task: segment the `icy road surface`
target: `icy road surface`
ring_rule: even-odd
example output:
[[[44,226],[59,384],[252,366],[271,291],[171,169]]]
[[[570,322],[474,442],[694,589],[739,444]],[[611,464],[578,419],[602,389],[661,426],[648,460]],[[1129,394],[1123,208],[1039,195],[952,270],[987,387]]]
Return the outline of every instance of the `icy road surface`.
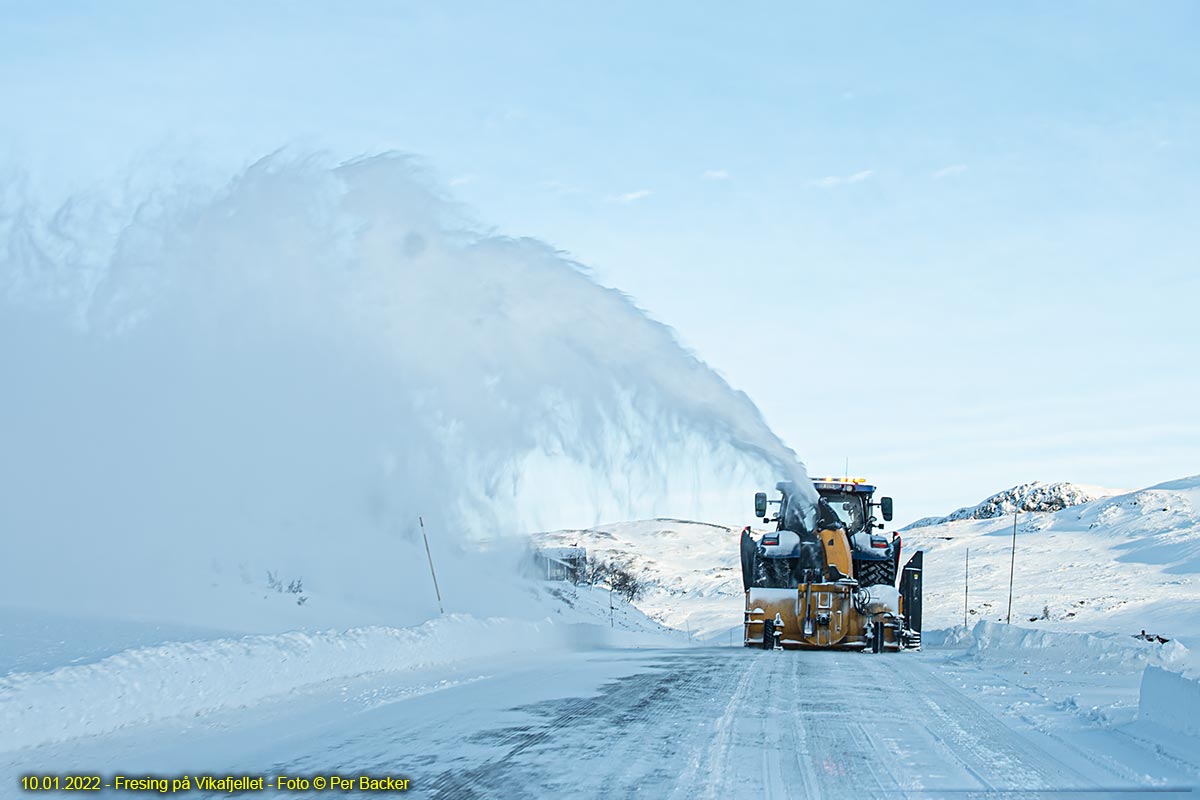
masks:
[[[1069,714],[1049,727],[1044,717],[1014,715],[986,706],[998,680],[929,652],[876,656],[851,653],[768,652],[729,647],[568,653],[533,662],[338,681],[281,701],[199,718],[179,719],[96,737],[0,754],[0,781],[12,788],[23,773],[98,772],[102,774],[390,774],[410,777],[413,798],[645,797],[650,798],[893,798],[1186,796],[1197,781],[1193,767],[1155,753],[1153,748],[1121,730],[1082,726]],[[1002,694],[1008,704],[1023,691],[1012,685]]]

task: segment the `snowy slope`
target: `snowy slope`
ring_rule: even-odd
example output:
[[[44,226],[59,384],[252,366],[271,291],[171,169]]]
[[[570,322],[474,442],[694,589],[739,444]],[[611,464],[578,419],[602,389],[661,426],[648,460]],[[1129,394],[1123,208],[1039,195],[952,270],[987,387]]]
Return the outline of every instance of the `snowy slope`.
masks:
[[[742,591],[738,544],[741,529],[706,523],[669,519],[654,519],[603,525],[592,529],[555,531],[535,534],[535,542],[545,546],[577,545],[586,548],[589,554],[621,565],[639,577],[645,587],[644,594],[635,604],[651,618],[671,627],[702,637],[721,632],[741,623]]]
[[[1052,512],[1021,512],[1017,526],[1012,620],[1056,630],[1137,633],[1143,629],[1190,644],[1200,640],[1200,475],[1139,490],[1097,499]],[[964,615],[964,574],[969,549],[969,594],[966,611],[968,622],[1006,618],[1013,516],[986,519],[962,519],[905,531],[907,547],[926,550],[925,617],[927,629],[962,624]]]

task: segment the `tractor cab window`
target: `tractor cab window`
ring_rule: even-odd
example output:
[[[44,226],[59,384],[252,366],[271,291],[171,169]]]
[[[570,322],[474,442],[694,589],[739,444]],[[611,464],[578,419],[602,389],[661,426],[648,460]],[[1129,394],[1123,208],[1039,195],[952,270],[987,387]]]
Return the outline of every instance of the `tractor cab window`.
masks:
[[[862,497],[851,493],[823,493],[821,497],[821,505],[829,510],[824,513],[830,513],[837,518],[851,535],[861,530],[864,524],[864,506]]]

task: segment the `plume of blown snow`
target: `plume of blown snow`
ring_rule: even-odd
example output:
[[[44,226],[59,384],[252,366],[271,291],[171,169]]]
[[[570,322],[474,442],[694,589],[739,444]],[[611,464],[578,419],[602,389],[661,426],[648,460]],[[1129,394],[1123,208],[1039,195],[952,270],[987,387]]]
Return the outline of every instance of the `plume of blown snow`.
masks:
[[[448,609],[498,611],[507,567],[520,558],[520,547],[494,544],[505,534],[651,516],[738,519],[749,487],[783,477],[807,484],[802,465],[766,426],[756,408],[618,291],[598,285],[582,267],[541,241],[495,235],[479,229],[404,156],[387,155],[340,163],[274,154],[218,186],[168,185],[119,203],[78,198],[42,215],[9,186],[0,197],[0,359],[6,379],[0,455],[0,526],[10,547],[0,571],[0,605],[79,609],[256,629],[278,583],[302,579],[302,592],[288,593],[288,623],[409,624],[437,613],[417,519],[424,514]]]

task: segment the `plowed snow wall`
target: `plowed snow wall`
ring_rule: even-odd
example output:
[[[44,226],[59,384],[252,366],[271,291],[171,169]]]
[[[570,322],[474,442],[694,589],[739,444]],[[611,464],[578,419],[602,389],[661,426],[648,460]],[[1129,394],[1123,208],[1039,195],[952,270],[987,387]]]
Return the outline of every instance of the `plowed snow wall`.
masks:
[[[1200,736],[1200,682],[1186,678],[1180,674],[1149,665],[1143,673],[1139,698],[1139,719],[1192,736]]]

